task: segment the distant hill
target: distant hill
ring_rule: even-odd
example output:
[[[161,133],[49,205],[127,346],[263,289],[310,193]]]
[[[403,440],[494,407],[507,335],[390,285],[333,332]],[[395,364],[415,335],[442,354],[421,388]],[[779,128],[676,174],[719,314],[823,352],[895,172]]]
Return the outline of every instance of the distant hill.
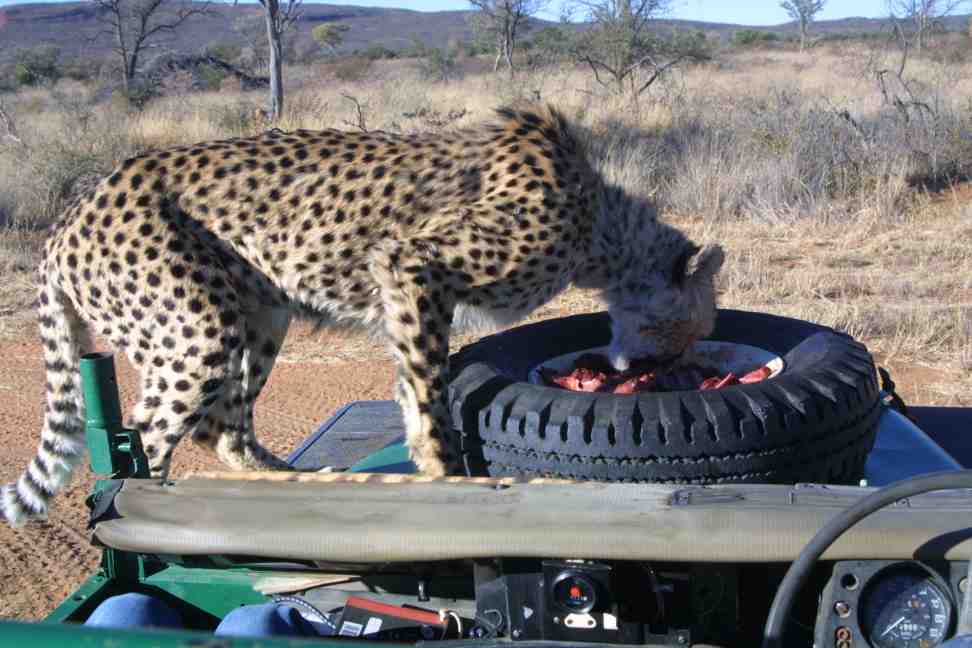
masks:
[[[298,27],[298,39],[309,39],[312,27],[325,22],[341,22],[349,26],[343,50],[347,51],[379,45],[398,50],[410,46],[416,38],[429,46],[443,47],[451,40],[468,40],[473,36],[468,21],[471,11],[418,12],[413,10],[306,3]],[[63,56],[74,57],[106,54],[110,41],[106,35],[100,35],[96,9],[87,2],[67,3],[33,3],[0,7],[0,62],[8,59],[17,48],[47,43],[59,46]],[[242,38],[233,28],[235,19],[247,14],[258,16],[263,9],[254,3],[246,4],[214,3],[213,15],[192,20],[162,44],[166,49],[182,53],[195,53],[216,42],[242,44]],[[754,29],[785,34],[797,32],[797,26],[792,23],[763,27],[679,20],[659,20],[659,26],[701,30],[724,37],[739,29]],[[813,29],[818,34],[875,32],[886,27],[888,21],[881,19],[847,18],[815,23]],[[952,16],[945,21],[947,29],[966,30],[969,16]]]
[[[412,44],[414,37],[432,46],[443,46],[452,38],[467,39],[472,36],[467,21],[468,12],[458,11],[426,13],[401,9],[376,8],[304,3],[298,29],[300,37],[308,38],[312,27],[324,22],[340,22],[350,26],[343,49],[351,50],[378,44],[394,49],[401,49]],[[97,10],[87,2],[21,4],[0,8],[0,60],[6,59],[17,48],[47,43],[59,46],[64,56],[99,55],[107,52],[110,41],[107,36],[100,36]],[[234,20],[245,15],[261,16],[262,8],[255,4],[213,3],[213,15],[191,19],[165,42],[165,47],[178,52],[196,52],[215,42],[243,44],[243,39],[234,29]]]

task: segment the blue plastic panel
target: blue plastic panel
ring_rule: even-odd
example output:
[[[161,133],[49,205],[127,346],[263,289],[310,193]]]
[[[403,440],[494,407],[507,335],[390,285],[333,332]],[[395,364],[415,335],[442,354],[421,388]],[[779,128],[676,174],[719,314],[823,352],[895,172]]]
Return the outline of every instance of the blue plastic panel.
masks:
[[[961,464],[937,444],[923,431],[904,416],[892,409],[885,407],[880,419],[874,447],[865,465],[865,475],[869,486],[880,487],[912,476],[946,470],[962,470]]]

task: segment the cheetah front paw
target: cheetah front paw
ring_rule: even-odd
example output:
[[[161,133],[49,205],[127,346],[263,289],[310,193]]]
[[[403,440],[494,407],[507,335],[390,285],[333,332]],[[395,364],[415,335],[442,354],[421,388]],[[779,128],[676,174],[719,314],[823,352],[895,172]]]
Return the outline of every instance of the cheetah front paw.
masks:
[[[411,458],[416,465],[419,471],[423,476],[437,478],[446,476],[448,473],[448,468],[446,463],[438,452],[413,452]]]

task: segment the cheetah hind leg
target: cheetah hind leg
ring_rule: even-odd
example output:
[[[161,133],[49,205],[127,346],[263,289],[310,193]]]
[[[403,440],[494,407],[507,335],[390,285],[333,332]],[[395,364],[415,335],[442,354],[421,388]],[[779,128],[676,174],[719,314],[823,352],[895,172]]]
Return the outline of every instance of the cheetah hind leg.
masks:
[[[173,450],[187,433],[194,434],[212,412],[217,402],[221,399],[228,375],[226,366],[207,366],[201,358],[220,351],[212,347],[200,354],[189,356],[179,363],[179,370],[174,373],[152,369],[147,365],[132,361],[143,373],[141,398],[134,408],[130,424],[139,432],[142,446],[148,460],[150,477],[167,481]]]
[[[229,359],[231,381],[205,421],[192,436],[195,443],[214,452],[222,463],[236,470],[293,470],[292,466],[262,446],[256,438],[253,421],[254,403],[268,378],[287,332],[291,319],[290,311],[284,307],[268,308],[246,314],[242,352]]]
[[[414,240],[401,243],[390,243],[372,251],[371,272],[378,285],[383,304],[385,330],[398,365],[398,378],[396,382],[396,398],[402,407],[410,456],[422,473],[434,477],[462,472],[460,453],[446,402],[446,382],[448,371],[448,350],[451,319],[456,301],[449,284],[441,281],[443,269],[432,260],[438,256],[433,243],[421,240]],[[412,264],[417,261],[424,267],[415,272],[414,266],[405,274],[401,265],[404,260]]]

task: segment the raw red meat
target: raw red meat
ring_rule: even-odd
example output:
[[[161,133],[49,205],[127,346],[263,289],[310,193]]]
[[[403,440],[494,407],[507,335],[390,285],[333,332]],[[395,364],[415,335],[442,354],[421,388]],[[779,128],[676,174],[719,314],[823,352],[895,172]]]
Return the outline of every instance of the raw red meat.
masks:
[[[585,391],[589,392],[598,391],[607,378],[605,373],[597,371],[584,367],[576,367],[571,373],[563,375],[558,375],[554,373],[549,374],[545,374],[545,378],[559,386],[574,391]]]
[[[699,385],[699,390],[720,389],[726,386],[739,383],[739,381],[733,373],[730,372],[723,377],[717,376],[708,378]]]
[[[653,391],[656,386],[655,376],[651,373],[643,373],[636,377],[629,379],[618,385],[613,389],[613,393],[618,394],[632,394],[642,392]]]
[[[762,366],[746,374],[739,379],[739,383],[747,384],[750,383],[759,382],[769,377],[772,371],[768,366]]]
[[[559,373],[553,369],[541,368],[540,373],[546,384],[574,391],[628,394],[684,390],[696,388],[700,390],[719,389],[731,385],[758,382],[768,377],[772,371],[768,366],[760,367],[740,377],[731,372],[723,375],[711,368],[696,366],[685,366],[660,374],[653,370],[645,363],[639,363],[623,372],[616,372],[605,357],[595,354],[584,354],[575,360],[573,369],[567,373]]]

